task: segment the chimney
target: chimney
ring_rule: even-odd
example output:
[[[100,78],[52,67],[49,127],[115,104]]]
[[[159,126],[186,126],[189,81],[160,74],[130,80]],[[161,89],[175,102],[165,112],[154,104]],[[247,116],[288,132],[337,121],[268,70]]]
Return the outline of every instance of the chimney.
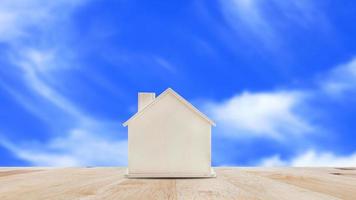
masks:
[[[155,93],[139,92],[138,95],[138,111],[140,111],[152,102],[154,101],[155,97]]]

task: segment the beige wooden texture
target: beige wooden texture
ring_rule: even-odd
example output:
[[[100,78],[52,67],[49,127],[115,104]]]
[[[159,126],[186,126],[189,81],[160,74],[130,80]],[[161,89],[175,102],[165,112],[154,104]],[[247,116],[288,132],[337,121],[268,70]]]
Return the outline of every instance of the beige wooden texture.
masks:
[[[128,162],[129,174],[136,174],[139,176],[189,176],[211,176],[211,124],[199,115],[198,115],[183,103],[172,93],[168,92],[164,96],[158,97],[160,101],[153,105],[143,113],[130,122],[128,129]]]
[[[15,200],[19,199],[34,200],[50,199],[55,200],[61,199],[65,200],[76,199],[88,200],[103,199],[186,199],[243,199],[278,200],[321,199],[325,200],[334,199],[356,200],[356,168],[215,168],[217,178],[171,179],[127,179],[124,175],[127,168],[0,168],[0,200]]]
[[[145,93],[141,92],[139,93],[138,94],[138,111],[140,111],[148,105],[154,101],[155,97],[155,93]]]

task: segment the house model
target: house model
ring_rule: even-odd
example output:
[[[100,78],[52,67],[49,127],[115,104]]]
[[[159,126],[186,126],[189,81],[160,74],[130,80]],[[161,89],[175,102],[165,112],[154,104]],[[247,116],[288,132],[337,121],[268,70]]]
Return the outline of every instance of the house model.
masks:
[[[155,97],[155,93],[138,93],[138,111],[122,125],[128,126],[128,168],[127,177],[214,177],[215,173],[211,167],[211,127],[216,125],[211,120],[191,104],[173,90],[169,88],[157,97]]]

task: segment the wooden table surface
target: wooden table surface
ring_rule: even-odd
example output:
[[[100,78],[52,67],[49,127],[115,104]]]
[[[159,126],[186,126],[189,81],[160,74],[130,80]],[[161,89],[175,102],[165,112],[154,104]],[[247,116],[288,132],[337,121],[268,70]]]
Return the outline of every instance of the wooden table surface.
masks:
[[[93,199],[169,199],[245,199],[277,200],[284,199],[312,200],[345,199],[356,200],[356,168],[216,168],[217,178],[175,179],[128,179],[124,177],[126,169],[117,167],[108,168],[0,168],[0,200],[14,199],[18,200],[39,200],[43,199],[50,200],[61,199],[65,200],[76,199],[88,200]]]

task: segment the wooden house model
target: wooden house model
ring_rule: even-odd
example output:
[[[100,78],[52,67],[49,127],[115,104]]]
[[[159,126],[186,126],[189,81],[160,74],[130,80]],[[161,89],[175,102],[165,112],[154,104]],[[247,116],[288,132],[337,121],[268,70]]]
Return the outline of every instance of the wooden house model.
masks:
[[[128,127],[128,166],[127,177],[214,177],[215,173],[211,167],[211,128],[216,124],[186,100],[170,88],[169,88],[157,97],[155,97],[155,93],[138,93],[138,111],[130,118],[123,125]]]

